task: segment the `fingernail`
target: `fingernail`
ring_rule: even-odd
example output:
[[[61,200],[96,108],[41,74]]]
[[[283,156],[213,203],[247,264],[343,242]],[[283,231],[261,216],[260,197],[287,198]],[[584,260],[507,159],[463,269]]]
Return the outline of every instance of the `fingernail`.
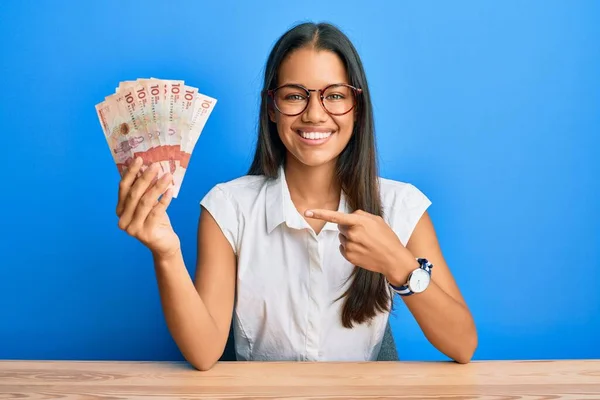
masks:
[[[143,162],[142,158],[138,156],[139,157],[136,157],[135,161],[136,165],[138,165]]]
[[[305,216],[310,217],[312,217],[314,215],[312,211],[308,210],[305,211]]]

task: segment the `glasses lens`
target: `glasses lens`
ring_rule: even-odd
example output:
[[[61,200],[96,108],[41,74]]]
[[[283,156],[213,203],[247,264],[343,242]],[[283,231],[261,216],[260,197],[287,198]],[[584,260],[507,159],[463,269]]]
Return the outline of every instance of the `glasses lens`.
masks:
[[[323,94],[323,103],[327,111],[333,114],[342,114],[347,112],[355,106],[355,99],[353,90],[349,86],[343,85],[335,85],[326,89],[326,90]]]
[[[309,95],[307,91],[300,87],[292,86],[285,86],[278,89],[275,93],[274,99],[277,107],[282,113],[292,115],[301,113],[306,106]]]

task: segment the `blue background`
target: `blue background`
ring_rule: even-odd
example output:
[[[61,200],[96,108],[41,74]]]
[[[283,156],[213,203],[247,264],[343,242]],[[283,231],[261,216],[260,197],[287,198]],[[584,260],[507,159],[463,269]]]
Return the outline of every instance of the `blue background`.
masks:
[[[351,37],[362,56],[372,89],[382,176],[412,182],[433,200],[432,214],[445,255],[476,319],[480,340],[475,359],[600,358],[600,206],[600,163],[597,159],[600,137],[600,1],[417,2],[309,1],[283,2],[116,2],[34,1],[3,2],[0,8],[0,124],[2,135],[3,175],[0,262],[0,358],[161,360],[182,358],[166,328],[160,306],[151,258],[147,249],[118,229],[115,211],[118,177],[93,106],[113,91],[119,81],[150,76],[183,80],[219,101],[197,145],[179,198],[169,207],[172,222],[183,243],[184,254],[190,274],[194,269],[199,201],[214,184],[246,173],[255,141],[258,100],[264,64],[275,39],[295,23],[306,20],[335,22]],[[446,359],[429,344],[403,305],[392,324],[401,357],[408,360]]]

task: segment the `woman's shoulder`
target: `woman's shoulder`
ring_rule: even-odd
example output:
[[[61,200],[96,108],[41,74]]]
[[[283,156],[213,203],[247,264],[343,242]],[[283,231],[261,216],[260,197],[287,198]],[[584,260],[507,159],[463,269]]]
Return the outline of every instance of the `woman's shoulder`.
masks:
[[[216,183],[205,195],[201,202],[203,204],[211,201],[221,201],[225,200],[236,207],[243,207],[246,203],[251,204],[255,203],[267,184],[268,180],[264,175],[244,175],[232,179]]]
[[[406,244],[419,220],[432,203],[426,194],[413,183],[404,181],[380,177],[379,182],[380,194],[383,210],[384,218],[397,233],[404,244]]]
[[[243,175],[229,180],[216,183],[211,190],[215,190],[215,189],[224,191],[232,195],[243,194],[258,193],[267,182],[267,178],[263,175]]]
[[[267,183],[267,177],[259,175],[245,175],[230,180],[217,183],[210,189],[202,199],[200,203],[212,216],[231,245],[235,253],[238,254],[239,250],[241,236],[248,219],[247,214],[259,200]]]
[[[406,203],[415,201],[420,202],[429,200],[422,190],[421,190],[414,184],[410,182],[404,181],[381,177],[379,177],[379,187],[383,205],[392,205],[401,202]]]

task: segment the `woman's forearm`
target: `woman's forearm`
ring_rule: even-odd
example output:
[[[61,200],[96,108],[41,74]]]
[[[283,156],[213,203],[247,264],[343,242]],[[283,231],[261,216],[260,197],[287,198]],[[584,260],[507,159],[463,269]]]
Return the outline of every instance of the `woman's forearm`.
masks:
[[[462,363],[469,363],[477,347],[477,334],[473,319],[468,309],[449,295],[438,285],[432,280],[429,286],[424,292],[401,297],[416,320],[428,340],[440,351],[457,362]]]
[[[196,368],[202,370],[210,369],[219,359],[225,345],[223,338],[227,339],[227,333],[219,332],[216,323],[199,295],[185,266],[181,251],[177,251],[174,255],[167,257],[154,256],[154,263],[157,280],[163,311],[168,328],[172,336],[186,360]]]

